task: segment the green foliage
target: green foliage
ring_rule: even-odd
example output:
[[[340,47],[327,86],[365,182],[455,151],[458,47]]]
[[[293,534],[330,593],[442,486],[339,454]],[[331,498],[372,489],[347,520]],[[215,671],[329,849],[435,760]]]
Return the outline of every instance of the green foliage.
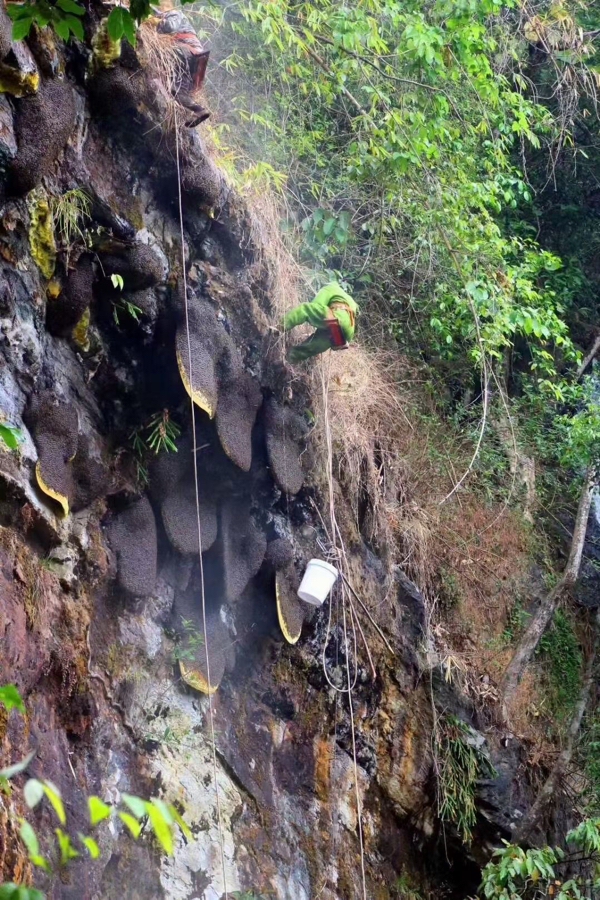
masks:
[[[21,430],[15,426],[12,426],[0,420],[0,441],[4,443],[7,448],[11,450],[16,450],[23,439],[23,436]]]
[[[145,462],[147,454],[151,453],[155,455],[162,451],[169,452],[177,452],[176,441],[181,432],[180,426],[172,420],[168,409],[164,409],[152,416],[145,424],[134,429],[129,436],[130,445],[133,452],[138,481],[143,487],[148,481],[148,474]]]
[[[581,801],[588,815],[595,816],[600,815],[600,712],[595,708],[585,720],[577,749],[577,761],[581,770],[584,774],[585,782],[581,797]]]
[[[45,900],[42,892],[37,889],[21,885],[17,885],[11,882],[0,885],[0,900]]]
[[[123,290],[124,286],[124,281],[121,275],[113,272],[110,276],[111,282],[115,289]]]
[[[502,643],[506,645],[512,644],[522,633],[526,625],[530,615],[523,607],[521,597],[516,597],[507,615],[507,620],[501,636]]]
[[[112,9],[107,20],[107,32],[110,39],[114,41],[119,40],[124,37],[128,40],[130,44],[135,45],[135,21],[133,16],[129,10],[121,6]]]
[[[493,858],[483,869],[479,897],[491,900],[531,900],[551,896],[556,900],[582,900],[586,897],[596,896],[595,892],[600,888],[600,819],[587,819],[566,835],[567,844],[573,846],[573,850],[547,846],[525,850],[519,846],[503,841],[504,847],[495,851]],[[573,867],[574,875],[565,879],[559,876],[563,866],[568,866],[572,859],[580,864]]]
[[[455,716],[449,715],[441,722],[436,742],[438,815],[441,820],[453,824],[465,844],[470,844],[472,837],[472,830],[476,820],[475,794],[478,780],[495,775],[495,771],[485,753],[475,745],[471,731],[467,725]]]
[[[538,646],[537,655],[543,660],[543,673],[550,711],[560,725],[568,719],[580,692],[582,661],[582,651],[570,617],[564,610],[559,608],[555,613],[550,626],[542,637]]]
[[[89,245],[89,237],[85,229],[85,222],[90,219],[91,201],[87,194],[79,188],[73,188],[56,197],[51,197],[49,203],[58,245],[67,253],[67,259],[74,244],[78,241],[87,246]]]
[[[191,832],[176,807],[158,798],[147,800],[128,794],[121,794],[121,804],[109,805],[96,796],[88,796],[88,810],[90,829],[112,817],[120,820],[136,840],[142,832],[143,823],[147,821],[161,849],[168,854],[173,853],[173,829],[178,828],[187,838],[191,838]],[[31,864],[48,872],[68,866],[70,861],[81,855],[67,831],[60,827],[54,829],[55,841],[48,851],[42,851],[39,838],[31,824],[26,819],[19,819],[19,836],[26,848]],[[23,790],[23,798],[28,809],[34,809],[46,798],[59,824],[66,827],[67,817],[60,791],[51,781],[32,778],[27,781]],[[7,897],[30,898],[34,900],[43,900],[43,895],[35,889],[22,886],[15,887],[12,883],[0,885],[0,898]],[[0,701],[8,708],[16,708],[24,712],[22,701],[13,685],[2,685],[0,689]],[[98,858],[100,851],[97,843],[92,835],[77,832],[78,845],[85,849],[91,858]],[[0,771],[0,783],[22,772],[32,760],[35,750],[21,762]],[[44,835],[44,844],[51,844],[50,835]]]
[[[406,874],[402,874],[392,886],[393,896],[397,896],[401,900],[424,900],[424,897],[421,891],[415,886],[410,878]]]
[[[192,661],[196,659],[198,652],[204,645],[204,636],[197,629],[194,622],[181,616],[181,622],[184,635],[179,638],[179,641],[173,651],[172,655],[174,660],[185,660]]]
[[[20,713],[25,713],[25,709],[23,701],[15,685],[11,684],[0,685],[0,702],[8,712],[13,708],[16,708]]]
[[[33,23],[43,27],[50,24],[61,38],[66,41],[73,35],[80,40],[84,41],[84,33],[81,18],[85,13],[85,8],[74,0],[36,0],[36,2],[18,3],[9,3],[6,7],[8,13],[13,22],[12,37],[14,41],[22,39],[27,36]]]

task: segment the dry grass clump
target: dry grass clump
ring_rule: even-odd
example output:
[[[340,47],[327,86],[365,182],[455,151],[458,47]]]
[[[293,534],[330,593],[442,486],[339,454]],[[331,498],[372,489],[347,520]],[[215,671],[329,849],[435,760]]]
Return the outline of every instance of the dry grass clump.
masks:
[[[163,130],[172,131],[177,124],[183,127],[185,119],[185,112],[178,103],[175,96],[179,87],[186,75],[185,63],[177,52],[175,44],[171,43],[156,30],[156,19],[152,17],[140,24],[137,32],[139,41],[138,50],[142,62],[152,81],[153,86],[159,94],[165,106],[165,117],[162,123]]]

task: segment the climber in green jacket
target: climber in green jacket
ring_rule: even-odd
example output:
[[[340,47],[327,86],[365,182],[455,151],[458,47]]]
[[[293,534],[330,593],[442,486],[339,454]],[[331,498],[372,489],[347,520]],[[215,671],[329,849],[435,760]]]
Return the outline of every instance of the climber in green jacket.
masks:
[[[355,327],[355,317],[358,312],[358,306],[354,299],[342,289],[338,283],[332,282],[321,289],[312,301],[299,304],[285,315],[283,323],[284,332],[307,322],[316,328],[315,333],[302,343],[291,347],[288,353],[288,358],[291,363],[297,363],[322,353],[329,349],[345,349],[354,337]]]

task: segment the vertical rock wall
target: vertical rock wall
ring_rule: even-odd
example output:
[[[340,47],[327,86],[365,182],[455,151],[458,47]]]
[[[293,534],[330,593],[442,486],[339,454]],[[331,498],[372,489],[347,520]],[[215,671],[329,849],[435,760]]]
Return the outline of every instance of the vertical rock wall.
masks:
[[[251,240],[246,211],[211,160],[197,132],[180,134],[189,330],[185,327],[175,139],[160,95],[130,47],[117,59],[92,58],[90,47],[98,13],[86,16],[88,44],[63,45],[47,34],[10,48],[6,21],[0,20],[2,65],[11,75],[12,92],[0,97],[0,413],[24,434],[18,453],[0,450],[0,683],[15,681],[26,700],[27,715],[0,718],[0,765],[19,757],[26,746],[38,749],[29,771],[55,781],[64,795],[73,830],[85,823],[85,795],[94,792],[112,802],[125,790],[179,802],[194,838],[179,837],[174,857],[162,859],[148,838],[135,844],[108,826],[100,829],[101,858],[73,863],[68,880],[44,885],[52,898],[214,898],[224,896],[223,861],[228,890],[300,900],[360,897],[360,860],[351,733],[347,701],[324,680],[321,649],[338,684],[344,679],[344,643],[338,625],[328,634],[326,609],[317,614],[276,604],[274,571],[292,593],[305,561],[317,552],[310,451],[302,422],[307,390],[299,380],[290,403],[288,377],[272,332],[268,274]],[[506,834],[524,797],[514,777],[521,751],[491,748],[503,777],[490,786],[471,852],[451,833],[440,843],[432,778],[430,677],[418,660],[424,609],[419,592],[403,578],[391,584],[344,512],[340,511],[358,588],[386,633],[394,654],[372,633],[377,679],[354,656],[358,787],[363,819],[368,897],[395,897],[398,876],[458,897],[475,887],[478,866],[493,841]],[[17,795],[0,799],[0,861],[5,879],[17,877],[28,868],[14,835],[14,817],[22,812]],[[179,428],[178,452],[137,455],[134,441],[164,409]],[[191,400],[196,416],[206,622],[202,618],[191,434]],[[88,204],[70,236],[58,227],[58,201],[83,191]],[[279,566],[267,547],[284,538],[292,550]],[[299,644],[287,646],[280,627],[295,635],[299,617],[306,618]],[[476,721],[445,685],[445,705]],[[206,691],[213,693],[215,758]],[[40,813],[39,831],[52,827],[47,813]],[[216,811],[215,778],[219,788],[221,828]]]

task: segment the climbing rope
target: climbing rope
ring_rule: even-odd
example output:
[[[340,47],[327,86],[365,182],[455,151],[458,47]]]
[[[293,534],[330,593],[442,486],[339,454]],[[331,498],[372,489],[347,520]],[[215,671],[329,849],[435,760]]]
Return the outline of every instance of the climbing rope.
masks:
[[[327,680],[337,693],[347,693],[349,706],[357,815],[357,826],[360,850],[362,889],[363,900],[367,900],[363,829],[362,824],[362,807],[360,797],[356,741],[352,695],[358,676],[357,647],[356,629],[351,605],[349,607],[354,640],[354,652],[355,666],[354,679],[351,678],[350,655],[350,646],[347,619],[347,602],[351,603],[348,593],[348,581],[343,572],[343,567],[348,564],[342,535],[338,526],[335,512],[333,466],[333,450],[329,416],[329,391],[330,367],[325,380],[325,361],[321,359],[321,379],[323,399],[323,411],[327,456],[327,477],[329,497],[329,509],[330,527],[329,536],[331,554],[336,560],[342,574],[341,593],[342,619],[346,662],[346,687],[342,689],[333,684],[328,674],[326,664],[326,650],[331,630],[332,608],[333,604],[330,599],[327,635],[324,642],[322,660],[324,673]]]
[[[193,396],[194,392],[193,367],[189,321],[186,265],[185,256],[181,175],[179,139],[179,121],[176,113],[175,124],[176,162],[177,166],[179,215],[182,271],[189,371],[191,420],[192,428],[192,447],[198,542],[198,552],[200,571],[202,616],[207,677],[209,688],[211,684],[206,611],[204,573],[202,551],[202,539],[197,454],[198,450]],[[213,706],[210,692],[208,698],[209,718],[211,738],[213,773],[223,881],[225,900],[229,897],[227,886],[223,827],[217,773],[217,764]]]

